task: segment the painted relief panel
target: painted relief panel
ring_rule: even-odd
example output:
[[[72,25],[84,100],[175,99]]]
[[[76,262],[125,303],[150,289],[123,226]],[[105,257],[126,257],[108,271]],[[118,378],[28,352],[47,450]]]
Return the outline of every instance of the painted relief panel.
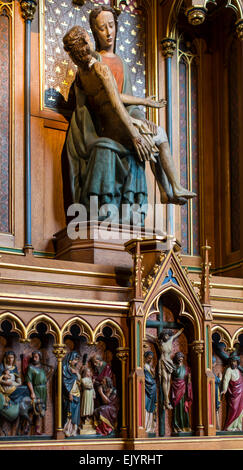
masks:
[[[224,329],[220,328],[213,334],[213,370],[215,377],[215,405],[217,434],[222,434],[243,433],[243,345],[243,333],[239,335],[233,349],[230,346],[226,335]]]
[[[65,352],[63,356],[61,373],[62,387],[61,397],[59,397],[60,390],[58,387],[60,370],[58,369],[55,345],[56,341],[55,333],[48,321],[40,321],[32,326],[28,339],[21,341],[21,333],[15,321],[7,318],[1,322],[0,339],[0,440],[12,436],[17,436],[22,439],[50,438],[54,435],[57,424],[57,415],[61,409],[63,431],[66,438],[79,437],[118,437],[122,418],[121,382],[122,378],[121,363],[116,354],[119,343],[118,339],[110,326],[104,326],[97,334],[96,343],[90,345],[86,333],[79,324],[71,322],[64,332]]]
[[[67,347],[68,352],[63,361],[63,425],[66,438],[79,435],[83,438],[87,436],[102,437],[115,437],[118,435],[121,418],[121,411],[120,407],[121,401],[121,371],[120,362],[116,356],[116,349],[118,346],[118,340],[112,337],[112,330],[108,327],[104,327],[102,334],[97,340],[96,345],[89,345],[84,337],[80,336],[79,327],[74,324],[70,329],[69,333],[64,341]]]
[[[10,436],[52,436],[54,432],[54,421],[55,417],[54,408],[54,399],[56,391],[55,375],[56,373],[56,359],[52,351],[54,341],[54,337],[47,332],[47,326],[43,323],[39,323],[36,328],[35,333],[31,334],[29,342],[23,343],[20,341],[20,337],[13,324],[10,321],[6,320],[1,323],[0,346],[0,421],[1,437]]]
[[[169,295],[164,295],[160,300],[158,305],[159,309],[159,313],[155,313],[149,316],[147,321],[146,336],[146,350],[144,356],[146,423],[146,430],[148,437],[162,436],[187,436],[193,434],[193,377],[191,360],[188,345],[188,337],[189,331],[187,327],[181,323],[178,317],[178,313],[180,309],[179,302]]]

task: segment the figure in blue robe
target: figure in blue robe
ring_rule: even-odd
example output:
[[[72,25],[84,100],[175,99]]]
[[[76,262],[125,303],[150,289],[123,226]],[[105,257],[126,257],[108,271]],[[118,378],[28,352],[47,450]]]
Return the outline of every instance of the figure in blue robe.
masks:
[[[63,412],[64,432],[67,437],[74,436],[77,434],[78,427],[80,424],[80,382],[81,378],[79,373],[76,367],[79,359],[79,354],[75,351],[71,351],[73,352],[68,353],[64,359],[63,364],[62,382],[63,386]]]

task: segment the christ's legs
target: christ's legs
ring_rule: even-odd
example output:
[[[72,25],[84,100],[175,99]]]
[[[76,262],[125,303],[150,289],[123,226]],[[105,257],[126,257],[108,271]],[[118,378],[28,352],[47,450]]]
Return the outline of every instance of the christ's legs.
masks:
[[[157,127],[157,134],[153,136],[153,140],[159,151],[156,164],[151,161],[151,168],[155,176],[160,190],[162,203],[173,203],[182,205],[186,203],[188,199],[192,198],[196,196],[196,194],[182,187],[179,181],[176,168],[171,154],[167,136],[165,130],[161,127]]]
[[[196,194],[182,187],[179,181],[173,159],[171,155],[170,149],[168,141],[160,144],[159,147],[159,157],[163,168],[173,189],[173,193],[175,198],[183,198],[188,199],[192,198],[196,196]]]
[[[164,407],[168,409],[172,409],[169,398],[170,386],[170,377],[171,379],[170,373],[169,373],[164,370],[162,372],[162,388],[164,397],[163,398],[164,403]]]

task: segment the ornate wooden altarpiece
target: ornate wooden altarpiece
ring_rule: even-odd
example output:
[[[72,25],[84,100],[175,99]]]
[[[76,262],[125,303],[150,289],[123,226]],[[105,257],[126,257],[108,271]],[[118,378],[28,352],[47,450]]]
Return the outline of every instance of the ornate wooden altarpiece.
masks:
[[[216,291],[223,288],[219,281],[210,277],[209,248],[206,243],[202,250],[201,278],[183,266],[179,245],[176,240],[154,234],[146,238],[137,238],[127,241],[122,256],[127,256],[127,264],[118,270],[110,260],[102,265],[72,261],[38,259],[29,250],[20,260],[5,254],[0,261],[2,291],[0,295],[1,354],[13,348],[18,358],[17,366],[21,369],[21,355],[32,352],[38,343],[50,374],[48,389],[47,410],[41,436],[32,435],[20,436],[16,442],[13,428],[10,444],[7,434],[0,439],[0,448],[47,448],[60,448],[65,440],[66,447],[87,449],[91,446],[122,449],[125,445],[134,448],[181,448],[204,445],[208,447],[207,437],[214,437],[218,434],[215,404],[215,377],[213,369],[213,351],[217,355],[219,343],[230,354],[239,343],[242,350],[242,316],[234,311],[231,315],[225,314]],[[120,401],[118,426],[109,444],[109,438],[98,439],[80,435],[76,438],[64,439],[62,412],[62,362],[66,355],[73,347],[88,355],[99,353],[109,362],[108,351],[115,375]],[[156,358],[156,351],[146,338],[146,333],[151,332],[158,336],[166,328],[176,331],[183,327],[183,334],[172,352],[183,350],[191,369],[194,398],[190,414],[192,429],[190,433],[172,438],[172,412],[164,409],[159,385],[155,435],[149,439],[145,427],[145,396],[144,353],[152,347]],[[51,0],[40,0],[39,5],[39,16],[41,28],[40,49],[43,59],[41,66],[41,108],[59,109],[66,97],[74,72],[61,50],[60,40],[65,31],[76,22],[86,26],[88,11],[95,2],[74,2]],[[144,12],[148,13],[147,43],[157,47],[157,31],[155,26],[157,15],[157,1],[112,2],[116,8],[121,7],[122,28],[118,43],[119,52],[130,65],[134,78],[134,91],[143,94],[148,84],[151,92],[156,87],[157,73],[154,57],[150,50],[145,68]],[[166,59],[170,59],[175,49],[176,12],[180,9],[182,2],[174,2],[169,10],[166,35],[162,45]],[[207,2],[186,2],[188,19],[193,25],[205,19]],[[32,21],[37,1],[20,2],[25,21]],[[242,35],[242,4],[233,0],[226,5],[237,10],[238,17],[236,23],[237,34]],[[12,2],[0,2],[1,9],[11,17],[17,11]],[[233,433],[232,442],[240,446],[241,436]],[[222,354],[218,354],[218,367],[223,366]],[[234,289],[241,288],[237,281]],[[220,416],[222,425],[225,416]],[[156,79],[152,82],[151,77],[156,75]]]

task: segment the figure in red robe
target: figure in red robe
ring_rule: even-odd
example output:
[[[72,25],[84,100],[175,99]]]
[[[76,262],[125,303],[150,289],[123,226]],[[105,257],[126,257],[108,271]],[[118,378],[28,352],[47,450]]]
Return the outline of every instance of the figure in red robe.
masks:
[[[225,431],[243,431],[243,378],[241,373],[238,367],[240,362],[240,358],[234,351],[229,357],[229,365],[226,370],[223,377],[222,384],[222,389],[221,394],[226,396],[227,406],[227,414],[226,421],[224,427]]]
[[[189,410],[192,404],[193,396],[192,390],[191,375],[190,370],[187,366],[183,365],[184,355],[182,352],[177,352],[173,359],[174,366],[174,370],[172,373],[171,398],[171,402],[173,407],[173,429],[175,433],[182,432],[190,432],[191,430],[189,412]]]
[[[93,371],[94,387],[96,393],[95,406],[96,407],[100,406],[103,402],[101,398],[100,393],[101,388],[100,388],[104,378],[105,378],[109,377],[114,385],[113,376],[112,370],[110,366],[110,365],[105,362],[100,355],[96,355],[92,357],[91,357],[90,361],[92,366]]]

